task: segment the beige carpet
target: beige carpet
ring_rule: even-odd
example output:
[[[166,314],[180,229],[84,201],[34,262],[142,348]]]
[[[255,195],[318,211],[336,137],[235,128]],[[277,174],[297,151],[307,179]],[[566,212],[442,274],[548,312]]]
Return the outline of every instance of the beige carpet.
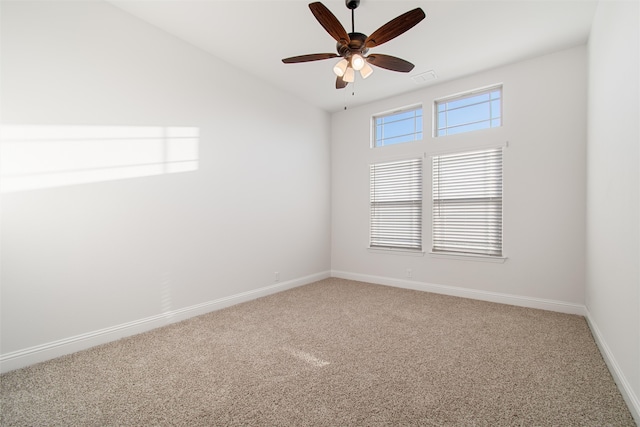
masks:
[[[54,425],[105,426],[157,425],[210,426],[258,425],[281,426],[503,426],[631,426],[635,425],[582,317],[335,279],[329,279],[198,317],[183,322],[16,371],[1,375],[0,425],[41,426]]]

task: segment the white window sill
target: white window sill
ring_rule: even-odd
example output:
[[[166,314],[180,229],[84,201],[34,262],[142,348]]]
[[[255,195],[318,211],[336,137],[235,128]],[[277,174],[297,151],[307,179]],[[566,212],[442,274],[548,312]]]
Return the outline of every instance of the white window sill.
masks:
[[[425,255],[424,251],[415,250],[401,249],[394,249],[388,248],[390,249],[380,248],[372,248],[370,247],[366,250],[371,253],[376,253],[396,255],[407,256],[413,256],[420,257]]]
[[[430,256],[436,258],[454,259],[458,260],[473,261],[485,262],[496,263],[504,263],[507,259],[507,257],[502,257],[483,255],[466,254],[458,253],[431,252],[429,251]]]

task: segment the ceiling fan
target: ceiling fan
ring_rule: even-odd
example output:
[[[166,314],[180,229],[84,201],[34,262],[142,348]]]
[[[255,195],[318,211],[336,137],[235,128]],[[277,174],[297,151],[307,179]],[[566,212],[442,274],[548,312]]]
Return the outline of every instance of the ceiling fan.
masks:
[[[360,0],[345,0],[346,7],[351,10],[352,26],[352,32],[348,33],[331,11],[320,2],[309,3],[310,10],[321,25],[337,42],[336,47],[338,54],[332,53],[323,53],[302,55],[281,59],[286,64],[307,62],[341,57],[342,59],[332,68],[337,76],[336,83],[336,89],[342,89],[355,80],[355,71],[360,71],[361,76],[366,79],[373,71],[369,64],[389,70],[400,72],[408,72],[415,68],[413,64],[405,60],[393,56],[381,54],[367,54],[370,48],[378,46],[402,34],[420,22],[426,16],[421,8],[414,9],[403,14],[388,22],[368,36],[355,31],[354,20],[354,10],[360,5]]]

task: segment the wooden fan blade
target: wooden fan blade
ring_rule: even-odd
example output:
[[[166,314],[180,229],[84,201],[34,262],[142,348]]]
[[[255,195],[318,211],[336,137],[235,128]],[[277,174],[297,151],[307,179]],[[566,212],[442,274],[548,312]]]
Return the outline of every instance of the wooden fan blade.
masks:
[[[309,8],[315,17],[322,26],[336,41],[347,45],[350,41],[349,35],[336,17],[332,14],[333,13],[320,2],[309,3]]]
[[[348,84],[348,82],[345,82],[342,77],[338,76],[336,80],[336,89],[341,89],[345,88]]]
[[[385,24],[369,36],[365,41],[365,47],[369,48],[380,45],[402,34],[417,24],[427,16],[425,14],[421,8],[416,8],[399,16]]]
[[[320,53],[318,54],[311,54],[303,55],[282,59],[282,62],[286,64],[307,62],[327,59],[339,57],[339,55],[332,53]]]
[[[373,55],[369,55],[366,59],[370,64],[379,67],[387,69],[392,71],[403,72],[409,72],[414,68],[414,64],[400,58],[388,55],[380,54]]]

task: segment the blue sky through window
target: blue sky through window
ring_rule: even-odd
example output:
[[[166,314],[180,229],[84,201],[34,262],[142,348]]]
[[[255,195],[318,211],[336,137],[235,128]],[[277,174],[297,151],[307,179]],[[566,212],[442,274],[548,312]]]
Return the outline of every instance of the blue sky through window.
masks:
[[[378,117],[375,118],[375,135],[374,146],[378,147],[419,140],[423,138],[423,124],[422,107]]]
[[[441,101],[436,103],[438,112],[436,117],[437,127],[436,136],[440,136],[449,135],[494,127],[498,127],[502,125],[501,109],[501,88],[493,88],[484,92],[468,95],[448,101]]]

